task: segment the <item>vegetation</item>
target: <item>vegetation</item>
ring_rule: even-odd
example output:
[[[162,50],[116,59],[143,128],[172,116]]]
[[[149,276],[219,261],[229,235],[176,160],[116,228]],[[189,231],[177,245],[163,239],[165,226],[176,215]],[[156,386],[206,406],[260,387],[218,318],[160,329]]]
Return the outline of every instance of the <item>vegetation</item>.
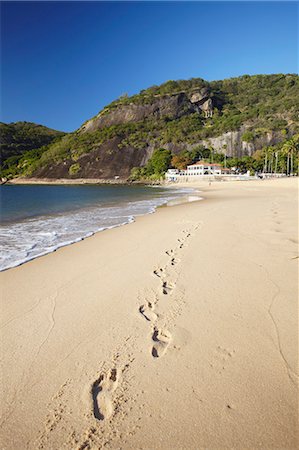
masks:
[[[39,167],[40,161],[42,154],[48,150],[49,146],[43,146],[38,149],[30,150],[20,155],[13,156],[5,160],[1,167],[0,173],[0,177],[7,178],[9,179],[20,175],[29,176]]]
[[[199,146],[191,151],[184,151],[172,156],[169,151],[161,149],[156,150],[146,166],[142,167],[136,167],[132,169],[130,178],[132,181],[141,180],[146,181],[156,179],[161,179],[164,175],[167,168],[175,168],[183,170],[189,165],[199,160],[203,160],[210,163],[218,163],[228,168],[233,168],[238,173],[245,173],[249,170],[252,175],[263,172],[270,173],[284,173],[288,175],[299,173],[299,134],[295,134],[292,138],[274,146],[269,146],[257,151],[251,156],[245,156],[241,158],[225,157],[225,154],[216,153],[211,149],[207,149],[202,146]],[[158,170],[152,169],[157,166]]]
[[[144,179],[151,180],[158,180],[164,177],[164,175],[170,165],[172,157],[171,151],[166,149],[160,148],[162,149],[156,149],[153,154],[144,167],[136,167],[131,170],[131,175],[130,177],[131,181],[144,180]]]
[[[228,168],[235,168],[237,172],[244,173],[248,171],[252,174],[264,172],[267,173],[283,173],[288,175],[293,174],[299,174],[299,134],[296,134],[290,139],[273,146],[268,146],[264,147],[260,150],[255,151],[252,156],[244,156],[241,158],[225,158],[224,155],[216,154],[212,152],[207,160],[210,162],[215,162],[220,163]]]
[[[183,92],[189,94],[196,90],[206,88],[210,90],[210,94],[217,109],[212,119],[206,122],[207,129],[212,128],[207,132],[205,137],[213,136],[229,130],[238,129],[243,122],[253,121],[252,126],[274,130],[280,130],[287,126],[286,115],[294,121],[298,121],[299,103],[299,77],[294,74],[275,74],[273,75],[256,75],[252,76],[246,75],[240,77],[211,82],[210,83],[200,78],[195,78],[188,80],[169,81],[159,86],[153,86],[131,97],[125,96],[113,102],[104,109],[105,114],[122,105],[137,104],[150,104],[159,96],[168,96]]]
[[[228,167],[232,167],[234,166],[243,171],[248,170],[252,173],[256,172],[277,173],[294,174],[298,174],[299,156],[299,134],[295,134],[292,138],[274,146],[269,146],[256,151],[251,157],[247,156],[237,160],[233,158],[228,161]]]
[[[69,168],[69,174],[72,175],[76,175],[79,171],[81,167],[79,163],[74,163],[76,164],[72,164]]]
[[[185,150],[173,156],[171,160],[171,166],[177,169],[182,170],[186,169],[187,165],[189,165],[199,160],[212,160],[212,153],[213,153],[211,149],[207,149],[200,145],[192,149],[191,151]],[[215,154],[214,160],[216,161],[217,158],[222,161],[224,157],[222,154]]]
[[[244,142],[248,142],[248,143],[253,141],[255,136],[253,132],[249,131],[245,132],[242,136],[242,141]]]
[[[109,114],[112,110],[134,104],[150,105],[159,98],[165,98],[183,92],[188,95],[202,89],[208,90],[213,101],[213,117],[207,118],[200,112],[181,111],[180,115],[168,116],[164,115],[150,115],[145,120],[108,126],[91,132],[78,131],[67,135],[32,124],[22,123],[7,125],[1,123],[3,161],[0,176],[11,177],[18,175],[30,176],[40,169],[68,162],[68,167],[79,163],[82,156],[94,151],[100,151],[104,143],[109,143],[110,147],[125,152],[128,147],[142,151],[149,146],[159,149],[166,147],[170,144],[184,148],[194,147],[198,150],[198,144],[207,143],[207,139],[219,136],[229,131],[242,130],[242,140],[255,146],[270,132],[275,132],[277,139],[282,141],[289,140],[292,135],[299,132],[299,75],[279,75],[268,75],[244,76],[225,80],[209,82],[196,78],[189,80],[169,81],[159,86],[153,86],[131,97],[126,94],[103,109],[99,115]],[[203,151],[203,147],[200,154],[184,151],[171,157],[173,167],[181,168],[196,159]],[[133,169],[133,177],[152,176],[160,176],[160,171],[149,167],[139,169],[144,175],[138,174],[138,170]],[[242,167],[249,166],[252,171],[261,165],[250,159],[251,162],[242,162]],[[212,151],[208,157],[221,160],[222,156],[218,156]],[[260,149],[264,156],[266,150]],[[254,161],[259,160],[253,156]]]
[[[157,97],[174,95],[183,92],[191,92],[195,90],[201,89],[209,86],[208,82],[200,78],[193,78],[189,80],[170,80],[164,83],[159,86],[155,85],[147,89],[143,90],[138,94],[131,96],[129,96],[126,94],[121,95],[119,99],[117,99],[105,107],[99,114],[104,115],[108,114],[112,110],[122,106],[136,104],[152,104]]]
[[[54,140],[64,135],[65,133],[48,128],[43,126],[28,122],[18,122],[9,124],[0,123],[0,136],[1,140],[0,147],[1,162],[2,164],[9,158],[20,156],[26,151],[36,149],[51,143]]]

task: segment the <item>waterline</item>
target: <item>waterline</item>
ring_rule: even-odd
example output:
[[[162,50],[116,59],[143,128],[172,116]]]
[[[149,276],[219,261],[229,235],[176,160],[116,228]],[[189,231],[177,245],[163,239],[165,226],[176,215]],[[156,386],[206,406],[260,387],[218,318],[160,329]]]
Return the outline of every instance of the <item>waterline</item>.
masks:
[[[125,202],[112,196],[99,204],[84,207],[82,202],[82,206],[72,211],[44,214],[11,221],[8,223],[4,222],[0,229],[0,271],[15,267],[26,262],[54,251],[64,246],[74,243],[91,236],[97,232],[131,223],[139,216],[155,212],[156,208],[165,204],[170,204],[192,192],[192,189],[167,189],[159,190],[148,188],[145,195],[140,195],[140,199],[136,200],[136,191],[132,192],[134,200],[128,202],[128,195]]]

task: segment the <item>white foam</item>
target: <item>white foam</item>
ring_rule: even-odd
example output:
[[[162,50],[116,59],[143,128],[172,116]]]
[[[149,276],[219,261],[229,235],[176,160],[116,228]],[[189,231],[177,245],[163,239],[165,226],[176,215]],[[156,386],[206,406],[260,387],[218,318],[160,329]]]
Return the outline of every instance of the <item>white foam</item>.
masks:
[[[144,200],[127,202],[117,206],[101,207],[92,207],[71,213],[59,214],[55,216],[43,216],[27,219],[20,222],[9,224],[5,224],[0,227],[0,271],[15,267],[33,259],[54,251],[61,247],[77,242],[98,232],[127,224],[133,221],[138,216],[155,212],[157,207],[169,202],[179,195],[185,195],[191,193],[192,189],[172,190],[165,190],[165,196]]]

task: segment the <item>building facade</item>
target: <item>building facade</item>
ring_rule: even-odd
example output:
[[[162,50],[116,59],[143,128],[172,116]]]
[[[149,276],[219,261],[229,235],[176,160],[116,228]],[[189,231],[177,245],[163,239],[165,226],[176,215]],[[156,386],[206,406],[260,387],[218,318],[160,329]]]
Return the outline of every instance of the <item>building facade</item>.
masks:
[[[187,166],[187,176],[191,176],[216,175],[221,175],[221,171],[222,169],[221,165],[217,164],[213,164],[207,163],[203,161],[199,161],[195,163]]]

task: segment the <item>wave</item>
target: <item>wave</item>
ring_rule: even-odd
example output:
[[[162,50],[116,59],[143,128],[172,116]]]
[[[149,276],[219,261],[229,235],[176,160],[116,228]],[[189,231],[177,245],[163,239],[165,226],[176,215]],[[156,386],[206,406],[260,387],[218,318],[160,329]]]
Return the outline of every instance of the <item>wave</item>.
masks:
[[[96,206],[85,208],[75,212],[26,219],[20,222],[2,225],[0,228],[0,271],[15,267],[33,259],[55,251],[59,248],[82,240],[98,232],[127,224],[134,221],[135,217],[155,212],[156,208],[172,201],[178,197],[192,192],[194,190],[188,189],[165,190],[165,195],[161,197],[122,203],[116,206]]]

